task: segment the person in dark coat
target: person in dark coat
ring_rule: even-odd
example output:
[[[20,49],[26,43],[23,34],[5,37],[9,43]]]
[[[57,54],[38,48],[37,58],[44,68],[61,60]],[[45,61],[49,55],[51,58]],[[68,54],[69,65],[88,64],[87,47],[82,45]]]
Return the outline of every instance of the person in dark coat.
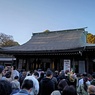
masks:
[[[57,78],[59,84],[60,80],[65,79],[66,79],[66,77],[64,71],[65,70],[61,70],[58,77]]]
[[[26,71],[23,71],[19,78],[20,86],[21,86],[26,76]]]
[[[63,79],[59,82],[58,87],[58,91],[59,89],[60,93],[62,93],[62,91],[65,87],[66,86],[68,85],[65,79]]]
[[[0,95],[10,95],[12,91],[12,86],[10,82],[6,80],[0,80]]]
[[[65,89],[64,87],[63,91],[61,95],[77,95],[77,92],[74,86],[70,85],[71,86],[65,86]]]
[[[49,95],[55,90],[54,81],[53,83],[52,78],[53,74],[51,70],[47,70],[46,75],[46,77],[41,80],[40,85],[40,95]]]
[[[58,90],[54,90],[51,94],[52,95],[61,95],[63,90],[65,87],[65,86],[69,86],[68,85],[65,79],[63,79],[59,82],[58,86]]]
[[[66,81],[69,86],[72,85],[76,88],[77,81],[74,74],[70,74],[66,80]]]

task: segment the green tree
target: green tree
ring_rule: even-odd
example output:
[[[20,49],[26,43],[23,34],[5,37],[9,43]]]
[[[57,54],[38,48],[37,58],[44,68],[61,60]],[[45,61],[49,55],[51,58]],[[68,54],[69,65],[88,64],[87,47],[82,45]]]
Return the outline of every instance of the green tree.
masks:
[[[46,30],[43,32],[47,33],[51,31],[50,30]]]
[[[6,47],[15,46],[19,45],[19,43],[13,40],[13,36],[4,34],[5,33],[0,33],[0,47]]]

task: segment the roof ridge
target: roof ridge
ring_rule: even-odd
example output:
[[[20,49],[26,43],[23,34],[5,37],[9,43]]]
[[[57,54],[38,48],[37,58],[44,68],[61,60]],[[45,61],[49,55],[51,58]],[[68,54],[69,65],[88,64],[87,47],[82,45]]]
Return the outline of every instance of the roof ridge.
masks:
[[[59,30],[53,31],[45,32],[33,33],[33,35],[40,34],[46,34],[56,32],[64,32],[69,31],[73,31],[77,30],[75,31],[82,30],[84,31],[87,27],[82,27],[84,28],[79,28],[71,29]]]

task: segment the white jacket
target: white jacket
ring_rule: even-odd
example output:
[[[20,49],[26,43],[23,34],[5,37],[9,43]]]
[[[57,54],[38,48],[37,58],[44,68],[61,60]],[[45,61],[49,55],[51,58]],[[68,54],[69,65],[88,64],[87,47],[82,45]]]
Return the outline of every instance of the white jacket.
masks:
[[[37,95],[39,92],[39,83],[37,79],[36,79],[34,75],[30,76],[26,76],[25,80],[26,79],[29,79],[33,81],[33,87],[31,93],[30,91],[30,95]]]

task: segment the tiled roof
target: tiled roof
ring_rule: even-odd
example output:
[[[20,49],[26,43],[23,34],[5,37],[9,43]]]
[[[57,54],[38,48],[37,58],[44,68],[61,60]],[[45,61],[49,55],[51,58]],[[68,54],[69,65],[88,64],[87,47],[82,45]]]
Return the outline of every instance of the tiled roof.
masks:
[[[29,41],[24,44],[19,46],[15,46],[7,48],[5,48],[5,50],[14,51],[40,51],[55,50],[64,50],[76,48],[81,47],[83,47],[86,42],[85,40],[86,40],[85,32],[84,28],[79,28],[81,29],[73,29],[67,30],[53,31],[47,32],[37,33],[33,33],[33,35]]]

